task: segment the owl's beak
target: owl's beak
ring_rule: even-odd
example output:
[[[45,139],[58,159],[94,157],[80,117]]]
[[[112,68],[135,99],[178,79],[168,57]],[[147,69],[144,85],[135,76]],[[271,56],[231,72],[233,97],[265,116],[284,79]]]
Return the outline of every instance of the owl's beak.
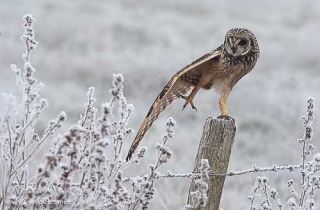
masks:
[[[232,37],[230,37],[229,41],[231,49],[231,50],[233,53],[233,55],[236,51],[236,38]]]
[[[234,55],[232,56],[236,56],[236,50],[237,52],[236,45],[236,39],[233,37],[227,37],[226,40],[226,48],[229,54]]]
[[[236,47],[234,45],[230,47],[232,48],[231,49],[234,54],[236,51]]]

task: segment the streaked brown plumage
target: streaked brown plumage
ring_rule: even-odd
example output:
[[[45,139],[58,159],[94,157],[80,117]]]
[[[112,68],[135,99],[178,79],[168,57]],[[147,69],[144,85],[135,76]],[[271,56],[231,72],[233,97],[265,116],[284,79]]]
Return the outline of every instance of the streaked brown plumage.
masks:
[[[243,28],[234,28],[227,32],[224,43],[219,47],[211,52],[201,57],[175,74],[163,89],[153,103],[136,136],[132,144],[126,159],[128,162],[132,155],[145,134],[162,111],[177,98],[182,98],[186,100],[183,109],[190,103],[193,109],[196,109],[193,103],[193,99],[200,88],[206,89],[207,90],[213,87],[220,95],[219,105],[222,117],[228,117],[227,104],[227,99],[230,92],[234,86],[241,78],[252,70],[258,60],[259,54],[259,48],[257,40],[252,32]],[[183,96],[193,87],[192,92],[187,96]]]

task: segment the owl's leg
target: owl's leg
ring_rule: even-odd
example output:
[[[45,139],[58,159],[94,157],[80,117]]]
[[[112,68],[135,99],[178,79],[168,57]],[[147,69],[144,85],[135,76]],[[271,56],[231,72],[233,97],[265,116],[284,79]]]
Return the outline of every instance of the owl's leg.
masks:
[[[183,95],[181,95],[178,97],[185,99],[186,101],[184,105],[183,104],[183,109],[182,109],[183,111],[189,102],[191,106],[191,107],[196,110],[197,113],[197,109],[194,104],[192,100],[194,99],[192,98],[193,99],[189,99],[190,94],[188,97]]]
[[[221,93],[220,99],[219,101],[219,105],[221,113],[221,115],[217,118],[229,118],[227,104],[227,99],[231,90],[230,88],[224,88]]]
[[[184,110],[186,106],[190,103],[190,104],[194,110],[195,108],[196,112],[197,110],[193,103],[193,99],[197,93],[200,89],[201,88],[205,86],[211,79],[211,75],[207,74],[207,75],[202,76],[199,82],[195,86],[192,90],[192,92],[188,95],[190,96],[185,97],[181,97],[184,98],[186,101],[184,105],[183,104],[183,109],[181,110]]]

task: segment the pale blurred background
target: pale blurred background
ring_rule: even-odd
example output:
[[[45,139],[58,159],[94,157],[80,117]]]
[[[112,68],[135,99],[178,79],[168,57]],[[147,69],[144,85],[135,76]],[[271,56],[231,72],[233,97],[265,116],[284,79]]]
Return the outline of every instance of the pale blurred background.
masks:
[[[122,73],[125,77],[125,93],[129,102],[136,106],[130,125],[136,131],[153,101],[162,88],[174,73],[197,58],[217,47],[223,42],[226,31],[235,27],[244,27],[250,29],[256,36],[259,42],[261,52],[259,61],[253,71],[241,80],[235,87],[229,98],[229,114],[236,119],[238,128],[229,170],[234,171],[249,168],[254,164],[265,167],[275,164],[298,164],[300,159],[298,139],[302,136],[303,129],[300,118],[305,112],[306,102],[309,96],[315,97],[316,105],[320,103],[320,61],[319,57],[320,37],[320,1],[308,0],[303,1],[277,0],[264,1],[198,0],[163,0],[111,1],[49,0],[45,1],[1,0],[0,8],[0,92],[19,94],[14,75],[10,70],[10,63],[22,65],[21,56],[25,46],[20,40],[22,32],[22,16],[27,13],[33,14],[36,19],[35,27],[36,39],[40,43],[32,56],[32,62],[37,71],[35,77],[46,85],[41,95],[49,100],[50,108],[46,110],[39,129],[43,128],[48,120],[55,117],[63,109],[68,115],[68,121],[63,130],[76,121],[83,110],[88,86],[93,84],[97,89],[97,106],[109,99],[109,89],[111,85],[112,73]],[[147,134],[142,144],[150,149],[144,163],[132,169],[137,174],[147,170],[147,164],[155,160],[154,145],[165,131],[164,121],[170,116],[177,120],[176,137],[169,144],[173,151],[173,158],[162,170],[184,173],[191,172],[202,131],[202,127],[207,117],[219,115],[217,94],[213,91],[202,91],[196,97],[194,101],[198,109],[198,114],[189,107],[181,111],[184,100],[177,101],[163,113]],[[189,185],[189,179],[168,179],[156,182],[157,190],[151,209],[183,209],[186,201]],[[225,210],[245,209],[249,204],[247,197],[255,180],[256,174],[227,178],[221,206]],[[266,174],[270,179],[270,185],[278,188],[281,192],[280,196],[285,204],[289,194],[286,188],[286,182],[295,176],[291,173]],[[320,113],[317,105],[314,139],[319,153],[320,123]],[[126,150],[133,139],[133,135],[127,143]]]

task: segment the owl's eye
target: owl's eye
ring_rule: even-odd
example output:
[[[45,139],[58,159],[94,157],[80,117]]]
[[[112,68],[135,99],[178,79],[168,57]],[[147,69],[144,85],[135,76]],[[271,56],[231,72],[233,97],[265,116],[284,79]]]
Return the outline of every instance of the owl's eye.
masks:
[[[243,39],[237,44],[240,46],[245,46],[247,44],[247,40]]]

